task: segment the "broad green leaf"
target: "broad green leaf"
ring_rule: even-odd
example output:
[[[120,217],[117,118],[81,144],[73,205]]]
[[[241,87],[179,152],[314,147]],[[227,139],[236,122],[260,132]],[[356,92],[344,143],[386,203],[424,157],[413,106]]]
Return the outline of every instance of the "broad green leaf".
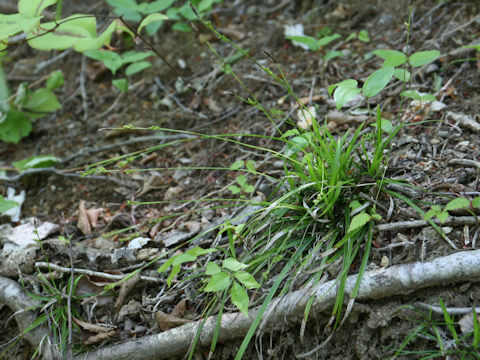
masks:
[[[389,134],[391,134],[394,130],[394,128],[390,120],[383,118],[381,120],[381,130],[386,133]],[[377,128],[377,123],[374,123],[370,125]]]
[[[143,61],[139,62],[136,62],[129,65],[125,71],[126,76],[130,76],[142,71],[150,67],[151,67],[151,63],[147,61]]]
[[[123,78],[119,79],[112,80],[112,83],[116,88],[122,92],[126,93],[128,90],[129,84],[127,79]]]
[[[445,206],[444,211],[454,210],[466,208],[470,208],[470,202],[468,199],[464,198],[457,198],[452,200]]]
[[[138,28],[137,32],[140,34],[142,29],[149,24],[155,22],[161,21],[168,20],[168,17],[166,15],[159,13],[152,13],[143,19]]]
[[[327,52],[323,58],[324,61],[327,61],[333,59],[337,57],[343,57],[344,55],[345,54],[341,51],[337,50],[335,50]]]
[[[217,264],[212,262],[208,262],[206,266],[206,270],[205,274],[208,275],[213,275],[218,273],[221,272],[221,268]]]
[[[63,50],[71,47],[78,52],[83,52],[97,49],[110,42],[110,38],[113,32],[116,28],[116,22],[112,22],[101,35],[97,37],[96,30],[96,22],[95,17],[80,14],[76,14],[67,18],[57,27],[56,22],[51,22],[42,24],[41,36],[35,37],[28,41],[30,46],[37,49],[46,51],[53,50]],[[46,31],[55,29],[55,32],[46,32]],[[29,37],[37,35],[31,33]]]
[[[301,36],[289,35],[285,37],[285,38],[292,41],[306,45],[311,50],[318,50],[317,40],[313,37],[307,36]]]
[[[173,262],[173,257],[171,258],[169,258],[163,265],[158,268],[157,272],[160,273],[164,272],[164,271],[168,270]]]
[[[180,7],[178,11],[185,19],[189,21],[193,21],[198,20],[197,16],[190,7],[190,6],[189,2],[185,2],[183,6]]]
[[[150,13],[159,12],[169,8],[173,4],[175,0],[157,0],[146,4],[145,13],[150,14]]]
[[[5,199],[0,195],[0,213],[3,213],[9,210],[19,205],[14,201],[7,200]]]
[[[408,82],[411,80],[411,76],[410,72],[402,68],[396,68],[394,71],[393,75],[399,80],[403,82]]]
[[[447,211],[443,211],[439,213],[438,212],[436,216],[441,223],[444,223],[447,219],[449,215]]]
[[[40,22],[41,17],[30,18],[18,13],[9,15],[0,14],[0,40],[7,39],[12,36],[20,32],[28,32],[35,28]]]
[[[230,277],[227,273],[223,272],[219,272],[219,273],[214,274],[209,280],[204,290],[206,292],[216,292],[221,291],[229,287],[230,281]]]
[[[363,42],[370,42],[370,38],[368,34],[368,31],[365,30],[361,30],[358,35],[358,39]]]
[[[234,162],[229,168],[231,170],[237,170],[243,168],[245,162],[243,161],[245,160],[238,160]]]
[[[438,215],[438,211],[433,210],[435,209],[431,209],[429,210],[425,213],[425,214],[423,218],[423,220],[427,221],[428,220],[435,216],[437,213]]]
[[[64,84],[64,79],[63,74],[61,70],[56,70],[51,73],[47,79],[46,86],[47,89],[52,91],[60,87]]]
[[[241,271],[234,273],[235,278],[243,284],[247,289],[252,289],[261,287],[260,286],[260,285],[250,273],[242,271]]]
[[[58,1],[56,0],[19,0],[18,5],[18,12],[24,15],[29,18],[34,18],[32,17],[40,16],[45,8],[54,4]]]
[[[228,258],[224,260],[222,264],[222,267],[235,272],[238,271],[239,271],[247,267],[247,265],[240,262],[232,258]]]
[[[182,253],[184,254],[180,254],[173,257],[172,266],[180,265],[187,262],[191,262],[195,261],[197,257],[191,254],[187,253]]]
[[[176,22],[172,27],[174,30],[188,33],[189,32],[193,31],[192,30],[188,24],[181,22]]]
[[[441,55],[440,51],[436,50],[431,50],[429,51],[423,51],[417,52],[413,54],[409,57],[409,62],[412,67],[415,67],[422,66],[431,62],[432,62],[437,59]]]
[[[176,266],[172,266],[172,269],[166,281],[168,286],[170,287],[173,280],[175,276],[179,273],[181,269],[181,265],[174,265]]]
[[[145,52],[132,51],[128,51],[128,52],[123,53],[121,57],[122,59],[122,63],[125,64],[139,61],[144,60],[150,56],[154,55],[155,54],[151,51]]]
[[[231,299],[232,303],[246,316],[248,316],[248,312],[249,298],[247,293],[245,289],[236,282],[234,282],[232,287],[230,291]]]
[[[371,218],[370,215],[364,212],[361,212],[353,217],[352,219],[347,233],[353,232],[354,231],[362,227],[369,222]]]
[[[4,113],[3,113],[0,119],[0,139],[5,142],[9,142],[16,143],[22,138],[27,136],[30,132],[32,128],[31,122],[22,112],[15,110],[10,110]]]
[[[475,198],[472,201],[472,207],[476,208],[480,208],[480,196]]]
[[[381,49],[373,51],[374,54],[385,60],[384,65],[385,66],[391,66],[395,67],[404,64],[406,61],[406,55],[402,52],[394,50],[384,50]]]
[[[375,213],[371,215],[371,219],[373,219],[377,221],[379,221],[383,218],[382,217],[380,214],[376,213]]]
[[[337,33],[327,36],[321,38],[316,41],[316,47],[317,49],[324,46],[328,45],[331,42],[337,39],[337,38],[341,38],[341,35]]]
[[[256,171],[255,164],[256,166],[256,162],[253,160],[247,160],[245,163],[246,169],[252,172],[255,172]]]
[[[352,79],[347,79],[338,84],[338,86],[335,91],[334,95],[334,99],[336,104],[337,109],[339,110],[349,101],[354,99],[361,91],[361,89],[357,88],[357,81]]]
[[[202,0],[198,5],[198,9],[197,9],[200,13],[203,12],[207,11],[212,8],[213,0]]]
[[[138,5],[135,0],[106,0],[106,1],[110,6],[115,7],[128,8],[137,10],[138,9]]]
[[[288,142],[286,146],[285,155],[288,157],[304,149],[308,146],[308,140],[303,136],[297,136],[288,141]]]
[[[412,99],[414,100],[423,101],[435,101],[436,99],[437,98],[433,95],[429,94],[425,94],[421,95],[418,91],[414,90],[406,90],[401,93],[401,95]]]
[[[243,189],[243,187],[247,181],[245,176],[243,175],[239,175],[238,177],[237,175],[236,182],[240,185]]]
[[[112,51],[90,50],[85,52],[84,51],[84,55],[95,60],[102,61],[107,68],[114,74],[115,74],[118,69],[124,64],[122,57],[116,53]]]
[[[61,159],[52,155],[42,155],[38,156],[35,156],[25,159],[20,160],[12,163],[17,170],[22,171],[33,168],[39,168],[50,167],[57,163],[61,161]]]
[[[394,67],[390,66],[386,66],[378,70],[373,73],[368,77],[363,86],[363,91],[364,95],[368,98],[372,97],[376,95],[381,91],[382,91],[392,78],[394,70]]]
[[[249,184],[247,184],[243,186],[243,188],[244,192],[249,193],[251,193],[255,191],[255,187]]]
[[[363,205],[357,200],[354,200],[349,203],[349,207],[353,210],[354,210],[359,207]]]
[[[215,252],[218,250],[214,248],[210,248],[204,249],[200,247],[194,247],[196,248],[189,249],[186,253],[190,254],[196,257],[204,255]]]
[[[53,92],[45,88],[37,90],[27,97],[22,107],[29,111],[36,113],[37,112],[51,112],[61,108],[61,105]]]
[[[238,187],[234,185],[232,185],[228,187],[228,190],[234,195],[235,195],[241,192],[241,189]]]

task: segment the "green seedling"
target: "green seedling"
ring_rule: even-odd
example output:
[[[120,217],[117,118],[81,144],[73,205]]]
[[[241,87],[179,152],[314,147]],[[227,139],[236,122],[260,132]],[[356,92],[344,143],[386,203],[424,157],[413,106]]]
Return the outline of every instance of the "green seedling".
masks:
[[[207,263],[205,273],[209,278],[207,284],[204,289],[205,292],[217,292],[228,291],[230,295],[232,303],[246,316],[248,316],[249,297],[245,289],[255,289],[260,287],[260,285],[250,273],[244,270],[249,266],[232,258],[226,258],[222,263],[221,267],[213,262]]]
[[[471,201],[465,198],[459,198],[453,199],[447,203],[443,209],[438,205],[432,205],[430,209],[425,213],[424,220],[428,220],[434,217],[436,217],[441,223],[445,223],[449,215],[449,211],[455,210],[466,209],[472,211],[476,208],[476,209],[480,209],[480,197],[476,197]]]
[[[408,57],[402,52],[394,50],[377,50],[372,52],[384,60],[382,68],[372,73],[365,81],[362,89],[357,88],[358,81],[351,79],[346,80],[328,87],[328,91],[330,95],[334,94],[334,99],[336,103],[337,109],[341,109],[345,103],[353,99],[362,91],[365,98],[370,98],[381,92],[387,85],[394,76],[401,81],[406,82],[410,81],[411,75],[409,71],[401,68],[396,67],[408,64],[412,67],[419,67],[434,61],[441,55],[439,51],[435,50],[427,51],[422,51],[414,53]]]
[[[249,193],[253,193],[256,188],[248,183],[246,177],[243,175],[239,175],[236,177],[236,181],[239,186],[234,185],[230,185],[228,188],[233,195],[239,194],[240,192]],[[245,161],[243,160],[239,160],[234,163],[230,166],[230,170],[239,170],[245,167],[249,172],[254,173],[256,172],[255,167],[255,162],[252,160]]]

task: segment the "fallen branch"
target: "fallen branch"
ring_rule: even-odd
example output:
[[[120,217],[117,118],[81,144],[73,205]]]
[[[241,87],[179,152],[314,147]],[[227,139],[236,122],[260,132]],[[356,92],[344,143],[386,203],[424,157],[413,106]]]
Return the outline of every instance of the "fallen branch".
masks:
[[[394,295],[401,295],[408,294],[423,288],[452,283],[468,281],[480,281],[480,250],[459,252],[443,257],[437,258],[429,262],[398,265],[367,272],[364,276],[357,298],[359,300],[378,299]],[[164,359],[185,354],[188,350],[191,342],[195,337],[198,328],[201,323],[198,321],[164,332],[101,348],[97,350],[77,355],[74,359],[91,360],[99,359],[110,360]],[[315,293],[314,312],[320,312],[329,308],[334,303],[336,296],[336,285],[334,279],[321,285],[315,289],[304,289],[293,292],[279,299],[274,300],[267,308],[261,325],[262,329],[270,331],[284,329],[290,324],[299,323],[303,317],[304,309],[310,296]],[[248,318],[238,313],[224,314],[222,318],[218,342],[224,342],[245,336],[259,310],[258,307],[250,310]],[[198,346],[208,346],[212,339],[217,319],[213,316],[207,319],[198,341]],[[348,277],[345,289],[346,294],[351,294],[357,278],[357,274]]]

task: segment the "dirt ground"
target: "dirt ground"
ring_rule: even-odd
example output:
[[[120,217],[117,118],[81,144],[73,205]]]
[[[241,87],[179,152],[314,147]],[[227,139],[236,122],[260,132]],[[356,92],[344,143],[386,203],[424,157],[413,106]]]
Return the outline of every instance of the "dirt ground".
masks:
[[[15,181],[1,180],[0,194],[5,195],[8,187],[27,191],[21,217],[59,224],[59,233],[70,236],[74,245],[90,251],[88,256],[75,258],[75,267],[97,271],[124,270],[147,261],[156,255],[196,234],[192,227],[214,224],[232,213],[229,207],[200,212],[196,202],[168,202],[172,199],[192,200],[210,197],[233,197],[224,189],[235,180],[235,175],[216,169],[228,167],[238,159],[253,159],[260,165],[256,170],[274,176],[282,172],[273,158],[233,144],[213,139],[186,141],[186,136],[141,130],[112,130],[130,124],[139,127],[157,126],[207,134],[272,134],[275,130],[262,113],[238,99],[254,94],[265,108],[281,110],[282,130],[293,128],[297,121],[294,103],[280,86],[270,79],[250,60],[243,58],[233,63],[232,68],[244,81],[248,91],[223,72],[204,40],[209,40],[224,59],[236,53],[230,45],[218,41],[203,27],[189,34],[173,31],[167,24],[151,41],[178,73],[190,82],[197,90],[182,86],[177,75],[157,57],[150,58],[153,66],[132,79],[133,89],[123,96],[113,88],[109,71],[98,71],[99,64],[72,51],[41,69],[37,66],[59,53],[35,51],[23,44],[10,51],[4,65],[10,86],[14,90],[21,81],[32,82],[56,69],[64,71],[65,84],[57,93],[63,108],[55,113],[35,121],[32,133],[17,144],[0,143],[1,167],[11,170],[12,162],[35,155],[52,154],[62,159],[57,173],[46,172],[21,176]],[[412,184],[431,192],[422,199],[425,211],[438,194],[471,197],[480,195],[478,180],[480,176],[480,57],[474,49],[460,49],[463,45],[478,44],[480,33],[480,2],[472,1],[415,1],[413,5],[409,51],[440,50],[443,57],[413,74],[413,87],[419,91],[433,93],[445,107],[438,111],[416,110],[400,102],[401,83],[395,83],[372,100],[372,105],[380,105],[385,117],[411,121],[399,134],[392,147],[388,174],[406,179]],[[409,1],[226,1],[213,9],[212,23],[263,65],[271,65],[274,58],[299,98],[312,97],[320,119],[335,107],[326,91],[328,86],[349,78],[362,82],[381,65],[381,59],[368,54],[377,49],[406,50],[406,23],[409,15]],[[418,303],[437,304],[440,297],[449,308],[477,306],[480,296],[479,285],[466,279],[462,284],[438,287],[376,301],[358,302],[348,320],[335,334],[327,345],[305,358],[310,359],[385,359],[392,355],[416,325],[414,311],[399,307]],[[386,258],[389,265],[428,260],[457,251],[428,228],[416,228],[379,235],[370,259],[372,269]],[[291,359],[314,348],[325,339],[325,329],[330,312],[315,315],[307,325],[303,342],[299,341],[300,323],[280,332],[256,336],[243,358]],[[169,313],[178,302],[193,290],[186,286],[166,290],[161,302],[159,286],[150,284],[127,296],[124,305],[132,301],[144,305],[124,317],[123,329],[129,321],[138,330],[122,331],[120,336],[92,345],[98,347],[158,332],[153,316],[154,308]],[[307,35],[313,35],[327,26],[342,38],[319,51],[303,50],[284,38],[284,25],[303,24]],[[151,170],[132,173],[95,174],[97,178],[80,176],[87,165],[170,142],[177,142],[134,158],[127,168]],[[150,237],[152,252],[130,261],[127,255],[113,265],[105,252],[122,247],[134,234]],[[474,249],[480,228],[475,224],[467,230],[464,226],[451,226],[448,238],[465,250]],[[8,306],[0,306],[0,353],[17,331]],[[57,264],[69,267],[68,247],[60,254],[57,245],[46,242],[43,251]],[[69,13],[110,11],[105,3],[97,2],[93,8],[66,1],[64,7]],[[99,210],[98,224],[87,232],[78,222],[86,208]],[[233,359],[241,340],[219,345],[213,359]],[[27,359],[34,350],[22,340],[4,356],[9,359]],[[414,221],[422,218],[403,204],[392,221]],[[336,135],[359,126],[353,122],[330,125]],[[351,33],[367,30],[370,41],[344,41]],[[433,346],[428,339],[417,338],[408,349],[421,350]],[[328,50],[343,50],[346,56],[324,62],[323,57]],[[106,322],[112,319],[112,312],[104,310],[88,320]],[[264,140],[245,140],[253,144],[280,150],[280,145]],[[166,200],[165,204],[128,206],[127,200],[147,202]],[[453,114],[469,115],[474,125],[459,122]],[[144,220],[164,219],[152,230]],[[400,238],[409,244],[404,246],[387,247]],[[208,352],[198,350],[195,359],[207,358]],[[184,215],[178,222],[168,217],[179,212]],[[123,46],[121,39],[114,38],[112,46]],[[203,167],[208,169],[177,169],[184,166]],[[109,238],[103,235],[113,231],[119,234]],[[134,229],[125,233],[119,232],[127,226]],[[440,81],[440,87],[433,91],[435,83]],[[136,49],[147,49],[144,43]],[[418,358],[412,354],[402,358]]]

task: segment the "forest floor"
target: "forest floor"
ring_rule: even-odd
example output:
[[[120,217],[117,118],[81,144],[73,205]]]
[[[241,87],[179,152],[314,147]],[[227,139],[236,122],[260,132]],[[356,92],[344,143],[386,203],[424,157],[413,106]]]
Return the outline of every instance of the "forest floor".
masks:
[[[193,33],[180,33],[165,26],[151,41],[175,71],[155,56],[150,59],[154,66],[133,77],[133,86],[125,96],[112,88],[112,75],[98,63],[72,51],[45,66],[38,66],[58,55],[21,46],[10,51],[4,66],[12,90],[22,81],[32,82],[57,69],[63,70],[65,84],[57,93],[63,108],[52,115],[36,120],[32,133],[17,144],[0,143],[1,165],[10,178],[0,180],[0,193],[5,196],[8,186],[26,193],[19,223],[3,217],[0,242],[2,251],[6,251],[7,235],[15,226],[35,220],[35,229],[49,223],[53,228],[34,252],[23,250],[26,259],[14,262],[6,252],[0,256],[0,275],[14,279],[22,278],[28,292],[41,291],[32,279],[44,260],[65,267],[95,271],[78,282],[78,292],[93,293],[113,280],[100,274],[127,274],[233,215],[238,209],[211,202],[207,210],[199,199],[235,197],[227,188],[235,182],[236,174],[223,170],[239,160],[255,160],[258,172],[275,176],[284,171],[273,156],[213,138],[193,138],[187,134],[135,129],[114,130],[129,124],[142,128],[156,126],[205,134],[247,134],[274,135],[276,129],[260,110],[240,100],[253,94],[266,109],[273,110],[283,132],[296,126],[298,120],[296,102],[252,61],[244,57],[230,63],[234,72],[245,82],[246,90],[224,71],[206,44],[207,39],[224,60],[237,53],[230,45],[219,41],[205,27]],[[390,149],[389,172],[416,187],[406,195],[416,200],[425,212],[433,202],[444,205],[452,197],[472,198],[480,194],[480,61],[479,52],[461,46],[480,43],[480,7],[477,1],[415,1],[412,12],[409,51],[440,50],[442,57],[412,74],[411,89],[436,95],[440,107],[416,107],[400,99],[402,84],[394,81],[384,92],[370,100],[370,106],[380,105],[385,118],[409,123],[398,134]],[[227,1],[213,9],[212,24],[262,65],[281,68],[296,95],[308,105],[315,105],[320,122],[336,107],[327,91],[328,86],[350,78],[363,82],[383,61],[370,53],[378,49],[407,50],[408,1],[328,1],[247,1]],[[375,300],[357,301],[347,321],[334,334],[329,343],[304,358],[315,359],[384,359],[391,356],[418,324],[418,313],[400,306],[422,304],[438,305],[440,297],[449,309],[478,306],[480,286],[467,277],[462,281]],[[92,340],[93,330],[75,331],[75,344],[84,343],[82,350],[92,350],[167,330],[156,313],[170,314],[184,298],[190,301],[185,318],[200,319],[195,282],[177,282],[169,289],[164,281],[152,282],[145,280],[122,295],[116,292],[74,305],[85,323],[114,325],[116,330],[96,341]],[[445,226],[450,244],[429,226],[399,228],[377,234],[367,269],[431,260],[463,250],[476,250],[479,224],[463,225],[451,224]],[[313,315],[300,342],[301,324],[286,321],[285,330],[260,335],[253,339],[243,358],[293,359],[323,343],[331,309]],[[18,331],[9,306],[0,306],[0,355],[8,359],[27,359],[35,350],[24,340],[3,352]],[[285,38],[284,25],[303,24],[305,33],[312,36],[327,28],[341,37],[318,51],[305,50]],[[143,170],[129,174],[120,172],[80,176],[88,165],[151,148],[123,166]],[[15,173],[12,162],[36,155],[53,155],[61,159],[55,170]],[[360,125],[355,115],[328,122],[329,129],[337,136]],[[243,337],[219,344],[213,358],[233,359]],[[421,215],[399,202],[389,222],[422,220]],[[408,350],[436,350],[437,342],[419,336],[410,343]],[[283,145],[264,139],[237,137],[252,145],[281,151]],[[72,13],[109,11],[107,5],[97,1],[93,11],[77,3],[67,10]],[[256,186],[256,196],[265,196],[262,186],[269,185],[264,179],[249,177],[249,183]],[[341,110],[345,113],[367,106],[364,98]],[[141,271],[143,275],[158,278],[157,263]],[[324,60],[326,52],[340,49],[345,56]],[[370,39],[346,38],[365,30]],[[60,234],[71,239],[72,249],[58,238]],[[195,353],[195,359],[207,358],[208,350]],[[183,85],[177,73],[192,84],[195,90]],[[130,206],[130,201],[163,203]],[[442,314],[433,314],[430,322],[443,321]],[[140,249],[130,245],[135,237],[141,242]],[[210,244],[213,239],[203,238],[196,245]],[[451,346],[449,331],[440,335]],[[141,42],[136,48],[150,50]],[[428,319],[429,310],[419,310]]]

